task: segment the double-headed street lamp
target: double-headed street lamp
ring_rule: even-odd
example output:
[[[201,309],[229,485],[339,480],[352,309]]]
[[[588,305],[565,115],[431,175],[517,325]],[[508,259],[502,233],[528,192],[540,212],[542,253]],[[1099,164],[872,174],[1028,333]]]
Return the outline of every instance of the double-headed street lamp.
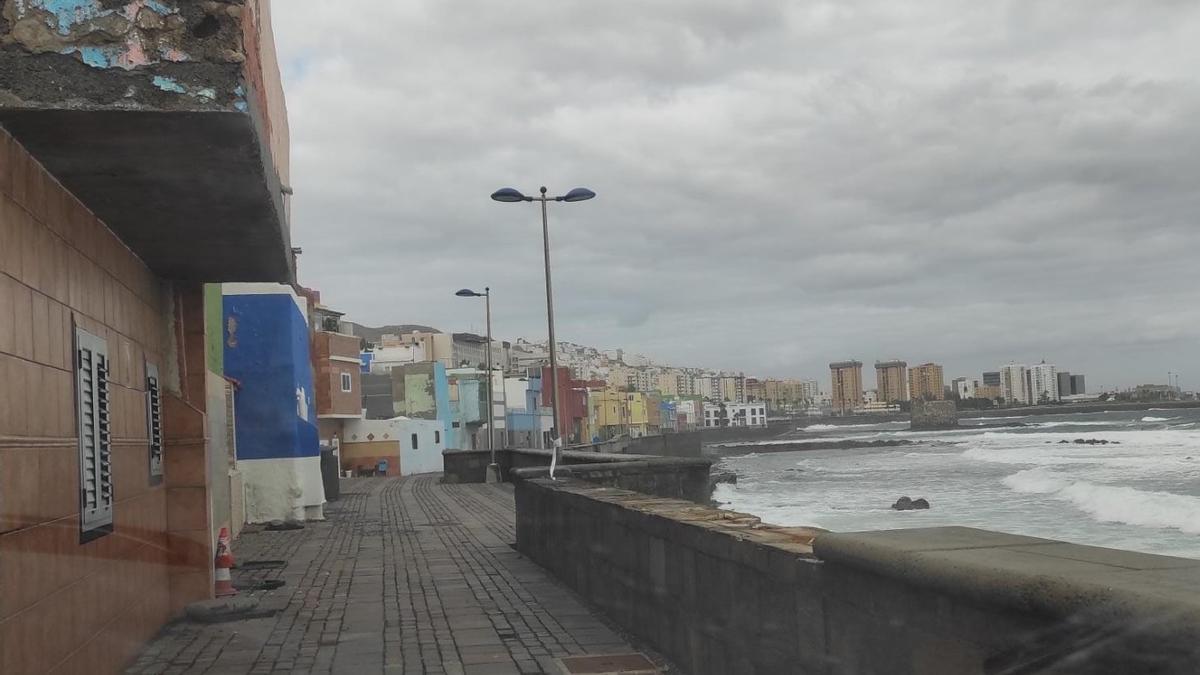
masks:
[[[550,370],[553,393],[552,418],[553,422],[554,450],[551,475],[553,478],[553,468],[559,459],[563,442],[560,421],[560,408],[554,320],[547,207],[547,202],[577,202],[591,199],[596,196],[594,192],[586,188],[578,187],[571,190],[564,195],[548,198],[546,186],[542,186],[537,197],[527,196],[513,188],[503,188],[493,193],[490,197],[496,201],[509,203],[537,201],[541,203],[541,210],[543,230],[544,256],[547,308]]]
[[[491,325],[490,302],[490,287],[485,287],[485,291],[481,293],[466,288],[458,290],[455,295],[459,297],[485,297],[486,333],[487,405],[488,409],[488,448],[490,452],[490,463],[487,469],[486,482],[499,482],[499,468],[496,461],[494,440],[495,426],[495,414],[493,396],[492,334]]]

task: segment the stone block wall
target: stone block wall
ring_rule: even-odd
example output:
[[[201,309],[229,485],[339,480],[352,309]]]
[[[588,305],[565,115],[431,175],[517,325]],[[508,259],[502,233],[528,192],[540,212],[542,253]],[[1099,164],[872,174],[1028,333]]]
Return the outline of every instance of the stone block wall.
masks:
[[[1200,561],[1112,550],[960,527],[839,534],[766,525],[751,516],[579,481],[533,479],[516,482],[517,549],[545,567],[619,623],[693,675],[789,673],[921,675],[1036,672],[1192,673],[1200,670]]]
[[[956,428],[958,424],[956,405],[954,401],[916,401],[912,403],[910,428],[914,430],[935,430]]]
[[[565,451],[556,476],[571,477],[595,484],[621,488],[657,496],[685,499],[697,503],[708,504],[711,498],[710,470],[713,460],[694,458],[675,458]],[[531,449],[502,449],[495,453],[503,480],[523,480],[547,476],[552,451]],[[447,483],[483,483],[491,455],[487,450],[445,450],[443,454],[443,481]]]

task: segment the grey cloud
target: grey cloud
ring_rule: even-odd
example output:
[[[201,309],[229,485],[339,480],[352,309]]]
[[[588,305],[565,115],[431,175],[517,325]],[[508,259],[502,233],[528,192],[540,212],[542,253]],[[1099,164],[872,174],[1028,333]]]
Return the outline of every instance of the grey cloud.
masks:
[[[305,249],[301,282],[321,288],[327,300],[365,323],[427,322],[454,330],[478,325],[477,309],[448,295],[455,287],[490,284],[496,291],[496,330],[508,337],[545,335],[539,216],[531,205],[501,205],[486,199],[496,187],[593,187],[601,196],[592,202],[552,206],[556,307],[563,339],[645,352],[667,362],[739,369],[762,375],[821,377],[833,358],[940,360],[953,375],[977,373],[1011,360],[1048,359],[1114,386],[1159,378],[1169,370],[1200,375],[1200,321],[1192,288],[1200,206],[1200,83],[1196,71],[1200,9],[1190,2],[755,2],[659,0],[638,3],[410,2],[289,0],[274,10],[293,128],[294,237]]]

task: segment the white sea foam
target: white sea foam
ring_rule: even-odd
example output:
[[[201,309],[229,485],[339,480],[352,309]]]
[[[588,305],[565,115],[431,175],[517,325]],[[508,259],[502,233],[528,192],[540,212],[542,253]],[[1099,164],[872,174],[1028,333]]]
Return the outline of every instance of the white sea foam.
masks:
[[[1107,421],[1047,421],[1028,424],[1033,427],[1044,428],[1060,426],[1120,426],[1120,423],[1116,423]]]
[[[1189,534],[1200,534],[1200,498],[1167,492],[1146,491],[1124,486],[1103,485],[1081,480],[1073,480],[1066,474],[1039,467],[1018,472],[1003,479],[1005,485],[1019,493],[1047,495],[1055,499],[1071,503],[1101,522],[1114,522],[1146,527],[1176,529]]]
[[[1021,415],[1019,416],[1006,416],[984,417],[980,417],[960,418],[960,421],[981,421],[1004,420],[1022,419],[1030,416],[1028,415]]]
[[[1164,422],[1176,419],[1178,418],[1171,417],[1173,418],[1168,418],[1149,416],[1143,416],[1140,421],[1143,422]]]
[[[909,424],[903,421],[898,422],[889,422],[865,424],[814,424],[798,428],[800,430],[808,432],[835,431],[853,429],[882,429],[890,426],[903,425]]]

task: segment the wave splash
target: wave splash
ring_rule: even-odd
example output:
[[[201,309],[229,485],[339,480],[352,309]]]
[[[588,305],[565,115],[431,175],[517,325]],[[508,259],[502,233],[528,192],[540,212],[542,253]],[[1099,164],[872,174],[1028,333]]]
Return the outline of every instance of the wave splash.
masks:
[[[1018,493],[1047,495],[1055,499],[1071,503],[1099,521],[1122,523],[1136,526],[1178,530],[1190,534],[1200,534],[1200,498],[1167,492],[1145,491],[1129,487],[1105,485],[1072,479],[1063,473],[1039,467],[1020,471],[1001,480],[1006,486]]]

